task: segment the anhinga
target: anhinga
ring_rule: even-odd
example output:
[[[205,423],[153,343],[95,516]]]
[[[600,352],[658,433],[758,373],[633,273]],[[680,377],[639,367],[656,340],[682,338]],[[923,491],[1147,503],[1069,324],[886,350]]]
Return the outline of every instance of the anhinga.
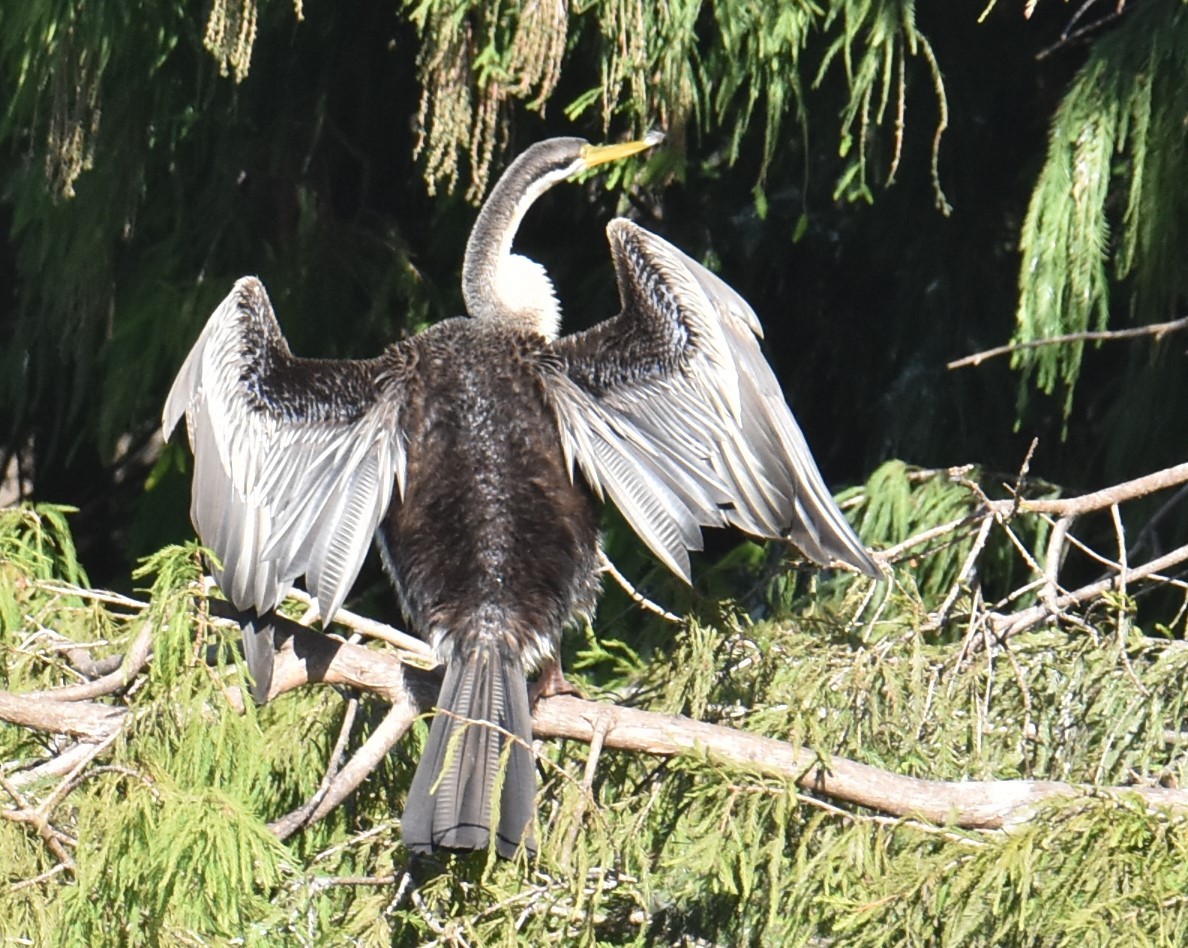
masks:
[[[258,701],[269,692],[273,652],[267,617],[301,575],[328,624],[357,575],[374,533],[408,621],[444,662],[444,678],[425,754],[416,771],[402,823],[404,841],[413,851],[486,848],[493,828],[499,852],[508,856],[530,833],[536,787],[527,673],[554,662],[563,626],[593,610],[599,586],[599,497],[609,496],[646,545],[675,573],[690,580],[688,550],[701,549],[701,526],[733,526],[760,537],[789,539],[817,562],[839,561],[874,577],[880,569],[835,506],[758,343],[761,327],[749,305],[720,279],[662,239],[623,218],[610,221],[607,230],[623,311],[584,332],[559,337],[560,314],[551,283],[542,266],[510,251],[524,213],[545,190],[585,169],[638,152],[655,141],[596,147],[576,138],[555,138],[530,147],[504,173],[478,216],[464,256],[463,289],[468,317],[448,319],[364,361],[295,358],[282,336],[264,288],[256,278],[242,278],[208,321],[173,385],[162,416],[166,436],[185,413],[195,458],[191,515],[199,537],[222,561],[215,578],[233,605],[258,617],[245,628],[245,653]],[[506,766],[498,807],[492,799],[500,768]]]

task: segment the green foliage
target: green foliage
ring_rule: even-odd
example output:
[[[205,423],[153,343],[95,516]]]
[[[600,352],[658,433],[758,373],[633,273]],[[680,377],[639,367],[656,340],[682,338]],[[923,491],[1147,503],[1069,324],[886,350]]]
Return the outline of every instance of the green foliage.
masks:
[[[842,112],[843,132],[840,145],[841,155],[851,157],[836,185],[834,196],[872,201],[868,160],[874,146],[871,132],[886,123],[890,107],[895,107],[894,139],[888,164],[887,184],[894,180],[901,156],[906,112],[908,55],[924,59],[940,110],[933,140],[931,174],[937,208],[947,215],[951,210],[942,188],[938,169],[940,139],[948,123],[948,109],[943,80],[934,50],[915,22],[915,3],[909,0],[879,4],[853,0],[831,3],[825,26],[840,24],[840,34],[828,45],[817,78],[818,84],[834,59],[841,59],[851,95]]]
[[[78,883],[64,890],[59,931],[71,933],[71,942],[94,944],[117,941],[138,944],[179,943],[201,933],[228,939],[250,934],[258,919],[270,911],[268,893],[284,881],[289,855],[250,806],[245,806],[242,792],[234,794],[192,779],[178,786],[162,771],[149,771],[118,780],[107,779],[102,790],[90,796],[77,815],[77,828],[86,848],[80,847]],[[190,743],[202,743],[202,734],[193,734]],[[235,751],[224,747],[219,750],[226,757]]]
[[[45,503],[32,507],[0,508],[0,562],[16,573],[44,579],[59,577],[70,584],[85,585],[87,580],[78,561],[77,554],[67,523],[66,516],[77,511],[70,507]],[[14,590],[15,583],[3,583],[0,589]]]
[[[138,462],[158,475],[143,496],[133,462],[156,426],[163,392],[206,314],[241,272],[264,274],[298,353],[358,356],[457,308],[457,259],[474,212],[443,195],[430,205],[417,178],[479,198],[501,150],[541,135],[666,127],[675,146],[649,172],[679,178],[670,200],[636,193],[644,211],[695,236],[681,245],[706,260],[748,265],[730,275],[774,330],[790,307],[789,351],[820,335],[838,354],[823,369],[817,429],[850,429],[852,404],[877,405],[867,456],[887,456],[886,431],[921,426],[939,443],[952,431],[902,406],[948,407],[927,382],[947,358],[1006,328],[1009,308],[991,303],[1001,257],[1021,245],[1017,342],[1103,326],[1121,307],[1138,323],[1170,317],[1184,298],[1186,15],[1183,2],[1134,4],[1094,41],[1064,97],[1059,68],[1028,66],[1003,119],[985,104],[1003,95],[985,68],[949,95],[974,43],[939,13],[902,1],[484,4],[469,0],[310,7],[222,0],[207,5],[55,1],[0,8],[1,181],[0,461],[28,449],[41,496],[67,498],[68,477],[89,484],[100,458],[134,474],[109,476],[116,529],[92,528],[75,550],[61,505],[0,510],[0,676],[14,694],[79,682],[78,652],[99,662],[124,653],[147,622],[154,656],[131,688],[97,703],[128,713],[122,735],[71,778],[45,767],[85,745],[23,727],[0,725],[0,775],[46,818],[77,868],[69,872],[5,788],[0,794],[0,938],[77,944],[526,942],[823,944],[1184,944],[1184,821],[1111,791],[1049,805],[1009,832],[971,832],[894,819],[812,797],[783,780],[694,753],[674,761],[605,750],[586,788],[584,744],[547,745],[536,861],[507,863],[479,854],[419,867],[414,896],[397,824],[416,749],[404,743],[343,807],[280,845],[266,826],[315,794],[345,714],[340,694],[316,687],[237,714],[223,686],[243,681],[235,634],[211,622],[194,600],[197,548],[165,547],[136,577],[154,581],[146,604],[92,591],[81,562],[104,569],[131,534],[143,550],[184,471],[176,450]],[[1053,778],[1103,786],[1185,782],[1183,614],[1147,619],[1127,596],[1098,597],[1009,641],[985,645],[986,603],[1007,614],[1037,601],[1035,570],[1051,534],[1046,518],[977,519],[982,494],[1009,496],[978,468],[931,472],[892,460],[845,499],[865,538],[884,547],[933,529],[932,539],[898,551],[895,578],[876,588],[846,575],[806,575],[753,543],[701,567],[694,591],[612,550],[645,592],[690,617],[681,627],[646,616],[614,589],[576,649],[586,688],[656,711],[687,713],[909,774],[938,779]],[[1127,432],[1168,425],[1180,365],[1165,353],[1162,363],[1135,357],[1085,427],[1096,460],[1103,416]],[[966,217],[929,242],[903,241],[944,200],[938,167],[950,103],[962,150],[944,181]],[[1082,347],[1022,350],[1016,363],[1047,392],[1076,383]],[[1034,155],[996,151],[1054,112],[1045,162],[1019,233]],[[1002,384],[991,377],[960,410],[962,427],[982,432]],[[990,150],[1020,181],[978,204],[991,162],[971,160]],[[932,446],[943,463],[988,458],[975,438]],[[364,698],[346,753],[358,748],[384,708]],[[1021,60],[1030,29],[1011,8],[1015,28],[992,47]],[[1070,452],[1068,468],[1082,485],[1100,478]],[[852,256],[851,279],[818,265]],[[1055,496],[1048,484],[1023,482],[1025,496]],[[854,289],[854,296],[823,295],[828,282]],[[770,282],[766,309],[751,294]]]
[[[482,852],[418,865],[409,877],[395,822],[411,777],[413,750],[396,752],[339,810],[281,845],[265,825],[309,798],[317,788],[342,718],[342,700],[327,687],[288,694],[260,709],[236,714],[223,689],[241,678],[225,631],[208,624],[192,598],[198,560],[194,547],[167,548],[144,565],[155,581],[145,606],[79,589],[66,596],[71,544],[61,511],[6,510],[0,531],[22,599],[20,623],[0,636],[9,692],[71,682],[74,674],[30,633],[50,628],[75,645],[120,653],[145,621],[155,628],[153,663],[132,689],[111,701],[130,715],[119,738],[62,795],[57,776],[20,783],[29,804],[53,798],[46,819],[69,843],[77,874],[60,871],[37,833],[23,823],[0,821],[0,935],[10,941],[51,932],[61,944],[300,943],[642,944],[687,942],[792,945],[831,939],[848,944],[1180,944],[1188,934],[1187,821],[1114,791],[1048,803],[1007,832],[967,831],[884,817],[806,794],[786,780],[697,753],[668,760],[604,749],[589,787],[584,780],[590,748],[570,741],[545,744],[536,860],[499,861]],[[1181,641],[1144,636],[1119,600],[1090,605],[1069,624],[1049,623],[991,648],[930,631],[922,618],[938,613],[970,549],[969,534],[957,532],[959,549],[921,546],[882,597],[868,595],[869,581],[829,579],[785,599],[779,617],[755,622],[727,605],[701,604],[713,617],[668,628],[665,652],[643,662],[626,641],[590,636],[585,651],[617,701],[730,726],[915,776],[949,780],[1031,778],[1120,787],[1136,781],[1181,786],[1188,777],[1188,742],[1175,730],[1188,714],[1188,650]],[[857,498],[865,529],[940,530],[970,510],[971,472],[922,472],[888,464]],[[10,782],[62,750],[24,728],[0,727],[0,759]],[[348,753],[361,744],[378,709],[364,699],[364,726],[349,739]],[[1013,521],[1015,535],[1040,543],[1035,527]],[[962,629],[971,618],[968,601],[951,620]],[[1008,526],[995,525],[982,558]]]
[[[1096,43],[1061,103],[1052,123],[1046,160],[1033,192],[1020,237],[1022,259],[1015,342],[1026,343],[1052,336],[1104,329],[1118,307],[1138,324],[1170,319],[1188,292],[1182,259],[1188,232],[1188,151],[1184,146],[1184,117],[1188,112],[1188,88],[1183,80],[1188,64],[1188,6],[1181,2],[1149,5],[1131,12],[1117,28]],[[1073,341],[1064,345],[1019,349],[1012,361],[1047,394],[1063,386],[1065,416],[1071,409],[1074,386],[1080,373],[1084,341]]]
[[[575,57],[566,53],[592,41],[598,50],[598,80],[576,96],[564,110],[571,121],[596,108],[604,130],[623,123],[639,134],[658,124],[680,145],[687,129],[718,128],[726,140],[726,164],[735,164],[753,122],[762,119],[761,177],[775,156],[790,145],[782,124],[790,114],[797,118],[802,139],[808,133],[805,75],[820,84],[835,59],[841,59],[849,98],[842,115],[841,151],[851,157],[837,185],[838,196],[870,199],[868,158],[876,130],[889,121],[888,109],[894,97],[896,113],[891,178],[898,163],[907,105],[906,58],[923,57],[943,115],[936,139],[944,128],[945,99],[940,71],[926,37],[916,28],[914,5],[897,0],[881,3],[842,2],[819,5],[808,2],[757,4],[740,0],[684,0],[658,7],[636,0],[578,3],[567,18],[564,7],[547,4],[493,6],[468,0],[408,0],[424,45],[418,65],[424,90],[419,119],[429,187],[457,185],[460,157],[468,156],[472,165],[468,197],[476,201],[485,190],[493,152],[510,102],[518,99],[541,111]],[[810,38],[820,31],[831,38],[819,63],[805,56]]]

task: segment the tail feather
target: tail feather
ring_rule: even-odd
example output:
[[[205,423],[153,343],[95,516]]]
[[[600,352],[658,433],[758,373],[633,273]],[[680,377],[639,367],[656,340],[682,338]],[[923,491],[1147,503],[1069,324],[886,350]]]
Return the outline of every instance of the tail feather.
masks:
[[[403,842],[412,851],[426,853],[438,849],[482,850],[488,846],[495,808],[495,791],[501,787],[497,808],[496,849],[504,857],[512,856],[523,839],[530,850],[535,848],[529,831],[534,811],[536,775],[530,745],[532,736],[526,677],[519,658],[492,645],[478,647],[466,655],[457,655],[448,663],[427,745],[414,777],[402,822]],[[520,740],[510,740],[508,732]]]
[[[253,609],[240,616],[242,638],[245,662],[251,677],[250,693],[257,704],[265,704],[270,693],[275,653],[273,620],[276,615],[271,611],[262,615],[256,615]]]

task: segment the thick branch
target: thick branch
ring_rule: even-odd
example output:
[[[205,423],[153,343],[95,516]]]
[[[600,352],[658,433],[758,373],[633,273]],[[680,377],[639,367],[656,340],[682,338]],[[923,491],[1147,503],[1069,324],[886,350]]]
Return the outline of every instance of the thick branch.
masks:
[[[387,649],[366,647],[308,629],[293,621],[277,616],[274,622],[277,653],[274,665],[270,699],[308,683],[318,682],[347,686],[380,696],[395,706],[406,705],[414,717],[435,701],[440,684],[440,674],[402,662],[397,653]]]
[[[1096,788],[1051,781],[1004,780],[949,782],[908,777],[842,758],[822,759],[817,752],[769,738],[683,717],[560,696],[538,701],[534,714],[534,733],[539,738],[563,738],[602,743],[606,747],[665,756],[705,751],[721,762],[792,780],[806,790],[899,817],[914,817],[941,824],[972,828],[1002,828],[1027,820],[1034,805],[1051,798],[1104,792],[1132,792],[1153,804],[1188,810],[1188,792],[1147,787]],[[277,634],[278,653],[273,676],[272,697],[311,683],[341,685],[380,696],[392,705],[388,715],[353,758],[321,788],[317,798],[271,825],[283,839],[307,822],[322,818],[365,780],[418,715],[432,706],[441,682],[438,673],[404,663],[393,649],[358,646],[278,617]],[[94,741],[110,737],[126,715],[125,709],[86,701],[65,701],[47,696],[0,694],[0,720],[39,730],[70,734]],[[1188,472],[1187,465],[1066,503],[1113,503],[1126,497],[1102,500],[1109,492],[1155,489]],[[1187,546],[1129,571],[1130,582],[1188,558]],[[1110,587],[1108,579],[1035,609],[1082,601]],[[128,668],[136,667],[140,648],[130,648]],[[1033,619],[1026,609],[1015,619]]]
[[[118,728],[126,713],[125,709],[89,702],[72,702],[32,696],[0,692],[0,720],[34,730],[71,735],[94,741],[101,740],[109,736]]]
[[[1101,788],[1081,787],[1063,782],[1018,780],[950,782],[907,777],[839,757],[824,761],[813,751],[773,739],[682,717],[582,700],[569,696],[557,696],[539,702],[534,712],[534,730],[538,737],[563,737],[591,742],[601,726],[605,726],[604,746],[665,756],[706,750],[716,759],[760,772],[795,780],[804,789],[901,817],[914,817],[937,823],[969,828],[1002,828],[1025,821],[1035,805],[1046,799],[1098,792]],[[1110,790],[1137,793],[1151,804],[1188,810],[1188,792],[1146,787],[1123,787]]]
[[[949,782],[908,777],[842,758],[823,761],[815,751],[773,739],[687,718],[558,695],[538,702],[534,711],[534,735],[539,738],[568,738],[590,743],[603,726],[605,747],[666,756],[705,750],[720,761],[793,780],[807,790],[900,817],[911,816],[941,824],[972,828],[1001,828],[1027,820],[1031,808],[1045,799],[1109,791],[1137,793],[1151,804],[1188,810],[1188,792],[1146,787],[1093,788],[1060,782],[1018,780]],[[354,686],[399,700],[399,710],[390,715],[373,736],[376,746],[395,741],[422,708],[427,710],[435,699],[436,675],[406,665],[389,653],[336,641],[298,626],[283,649],[274,676],[274,695],[313,680]],[[381,752],[364,772],[364,760],[338,799],[346,796],[382,757]],[[312,817],[317,820],[332,808],[326,796]],[[301,669],[318,669],[316,678],[306,678]],[[338,777],[351,769],[353,760]]]

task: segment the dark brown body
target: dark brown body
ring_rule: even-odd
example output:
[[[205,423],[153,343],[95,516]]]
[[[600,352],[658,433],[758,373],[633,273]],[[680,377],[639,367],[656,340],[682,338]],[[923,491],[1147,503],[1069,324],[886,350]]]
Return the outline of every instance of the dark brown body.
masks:
[[[526,675],[554,654],[564,624],[594,608],[598,585],[598,511],[587,487],[572,480],[562,454],[555,417],[545,401],[542,373],[549,372],[543,337],[471,319],[451,319],[395,348],[405,376],[405,405],[400,421],[408,443],[404,499],[395,496],[380,528],[386,562],[413,630],[430,641],[447,667],[437,715],[410,794],[402,831],[410,849],[483,848],[489,835],[494,770],[506,765],[498,834],[500,851],[512,852],[533,812],[534,765],[526,745],[505,749],[506,738],[498,730],[468,721],[485,721],[517,735],[527,746],[531,740]],[[451,738],[462,727],[464,738]]]

